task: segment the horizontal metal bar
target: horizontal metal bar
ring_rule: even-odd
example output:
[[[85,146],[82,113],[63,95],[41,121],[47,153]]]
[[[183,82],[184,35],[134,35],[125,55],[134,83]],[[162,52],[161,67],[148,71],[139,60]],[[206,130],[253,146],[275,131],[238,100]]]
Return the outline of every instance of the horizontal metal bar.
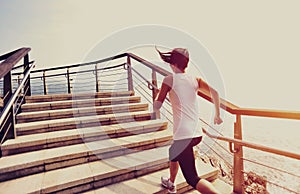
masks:
[[[118,75],[121,75],[125,73],[123,72],[124,73],[121,72],[119,73],[114,73],[102,75],[100,76],[101,78],[106,77]],[[127,78],[126,77],[126,79],[127,79]]]
[[[224,141],[231,143],[233,143],[239,146],[242,146],[258,150],[262,151],[279,155],[284,156],[295,159],[300,160],[300,154],[290,152],[277,149],[268,147],[266,146],[256,144],[236,139],[229,138],[221,136],[216,136],[209,133],[203,128],[202,127],[203,132],[208,136],[211,138],[212,138]]]
[[[148,86],[149,89],[149,85],[154,89],[158,89],[156,86],[149,81],[142,75],[136,70],[133,68],[132,69],[133,71],[138,74],[141,78],[147,82]],[[170,99],[167,97],[166,96],[166,101],[169,102],[170,102]]]
[[[125,57],[128,55],[125,53],[118,55],[111,57],[110,57],[103,59],[91,62],[84,63],[71,65],[58,67],[48,68],[41,69],[37,70],[31,72],[34,73],[36,73],[46,71],[50,71],[63,69],[72,68],[83,66],[91,65],[94,64],[101,63],[114,60],[114,59],[123,58],[121,57]]]
[[[253,163],[253,164],[262,166],[266,168],[267,168],[283,173],[288,174],[288,175],[296,177],[300,179],[300,175],[295,174],[282,169],[281,169],[271,166],[264,164],[261,163],[253,160],[249,159],[243,157],[242,159],[245,161],[250,162],[248,163]],[[246,173],[248,172],[244,172],[242,173]]]
[[[147,82],[147,84],[152,86],[154,89],[158,89],[156,86],[149,81],[141,74],[136,70],[133,68],[131,69],[138,75],[146,82]]]
[[[15,70],[20,68],[24,66],[24,64],[22,64],[18,66],[12,68],[12,70]],[[23,74],[23,72],[20,72],[16,73],[12,73],[12,75],[19,75]],[[31,64],[35,62],[34,61],[31,61],[27,64]]]
[[[146,60],[131,53],[127,53],[128,56],[139,62],[152,69],[164,76],[170,75],[172,74],[168,71],[148,61],[146,61]]]
[[[39,79],[45,77],[45,78],[54,77],[64,76],[68,73],[60,73],[58,74],[51,75],[41,76],[31,77],[31,79]],[[122,63],[124,64],[121,64],[113,66],[96,69],[98,70],[96,71],[100,70],[104,70],[111,69],[115,68],[120,67],[126,64],[127,63]],[[96,70],[94,69],[89,70],[79,71],[69,72],[69,75],[77,74],[82,73],[92,72]],[[34,73],[36,72],[31,72]]]

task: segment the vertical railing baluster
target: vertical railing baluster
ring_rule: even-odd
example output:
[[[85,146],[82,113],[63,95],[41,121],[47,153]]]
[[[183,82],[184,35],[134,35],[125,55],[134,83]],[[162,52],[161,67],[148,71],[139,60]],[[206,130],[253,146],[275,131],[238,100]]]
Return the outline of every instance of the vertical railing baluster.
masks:
[[[20,75],[18,75],[17,80],[18,86],[19,86],[22,80],[21,79]]]
[[[28,80],[25,85],[24,87],[24,91],[27,91],[26,94],[23,95],[27,96],[31,96],[31,87],[30,78],[30,74],[27,79],[28,79]],[[24,56],[24,77],[26,73],[29,68],[29,56],[28,54]]]
[[[153,105],[153,109],[154,107],[154,102],[158,92],[157,89],[157,80],[156,71],[152,69],[152,83],[154,87],[155,85],[155,89],[153,86],[152,91],[152,97],[153,103],[152,103]],[[160,119],[160,111],[157,111],[155,115],[154,114],[155,118],[156,119]]]
[[[11,98],[13,93],[12,84],[12,80],[11,71],[9,71],[4,77],[4,92],[3,107],[7,107],[6,106],[9,102]],[[14,110],[14,106],[11,106],[9,112],[7,120],[5,125],[7,136],[6,134],[6,139],[11,139],[16,137],[15,126]]]
[[[43,85],[44,91],[44,95],[47,95],[47,91],[46,80],[46,71],[43,71]]]
[[[99,85],[98,74],[97,63],[95,66],[95,71],[96,85],[96,92],[99,92]]]
[[[131,67],[131,63],[130,56],[127,56],[127,66],[128,80],[128,91],[134,91],[133,84],[132,71]]]
[[[71,92],[71,86],[70,79],[69,68],[67,68],[67,79],[68,91],[69,95]]]
[[[244,183],[244,171],[243,154],[243,150],[242,146],[239,146],[235,144],[234,147],[235,152],[234,153],[234,179],[233,183],[234,188],[234,192],[241,194],[245,192],[242,191],[245,189],[243,187]],[[241,115],[236,115],[236,121],[234,124],[234,138],[237,139],[242,140],[242,126]]]

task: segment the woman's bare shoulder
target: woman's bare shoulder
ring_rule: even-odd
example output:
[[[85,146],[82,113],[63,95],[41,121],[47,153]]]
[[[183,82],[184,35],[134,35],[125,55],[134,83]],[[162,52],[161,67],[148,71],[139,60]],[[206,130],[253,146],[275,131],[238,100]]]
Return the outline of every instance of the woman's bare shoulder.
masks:
[[[163,81],[163,83],[169,86],[172,86],[173,80],[173,75],[169,75],[165,77]]]

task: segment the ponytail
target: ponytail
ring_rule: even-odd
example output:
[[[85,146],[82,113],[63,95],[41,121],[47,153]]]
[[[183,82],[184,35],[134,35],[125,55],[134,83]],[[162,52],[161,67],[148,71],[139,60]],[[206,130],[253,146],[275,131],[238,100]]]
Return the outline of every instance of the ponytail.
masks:
[[[157,49],[156,45],[155,48],[159,54],[162,60],[166,62],[167,63],[171,64],[172,63],[171,58],[171,56],[172,52],[169,52],[163,53]]]

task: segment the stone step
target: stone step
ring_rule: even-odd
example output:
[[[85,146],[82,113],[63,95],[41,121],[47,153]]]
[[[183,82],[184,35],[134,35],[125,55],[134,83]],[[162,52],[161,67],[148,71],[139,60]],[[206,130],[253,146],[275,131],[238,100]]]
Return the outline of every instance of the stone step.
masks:
[[[167,189],[161,186],[161,176],[167,176],[168,178],[169,173],[169,169],[162,169],[164,170],[157,171],[149,174],[125,181],[118,183],[113,184],[97,189],[92,189],[84,194],[101,194],[105,193],[116,194],[122,193],[139,194],[148,194],[153,193],[160,194],[164,194],[168,193]],[[196,160],[196,164],[199,177],[212,181],[216,179],[218,175],[218,170],[203,162],[199,160]],[[180,170],[179,169],[175,182],[177,189],[177,193],[185,193],[193,188],[187,184]],[[225,193],[228,194],[230,193]]]
[[[131,103],[129,104],[124,104],[105,106],[95,106],[91,107],[73,108],[62,109],[50,110],[42,111],[28,112],[24,112],[17,115],[17,123],[21,123],[39,121],[55,119],[63,118],[76,117],[94,115],[100,115],[116,113],[128,112],[139,111],[143,111],[148,110],[148,104],[136,103]]]
[[[219,194],[234,194],[232,185],[225,183],[223,180],[217,179],[213,181],[212,182],[212,183],[216,189],[217,188],[221,193]],[[199,192],[193,189],[187,192],[184,193],[188,194],[199,194]]]
[[[88,116],[72,118],[56,119],[44,121],[40,121],[16,124],[17,135],[26,135],[38,133],[42,133],[46,132],[62,130],[89,127],[96,126],[122,123],[129,122],[149,120],[151,119],[151,113],[147,111],[140,111],[136,112],[131,112],[111,114],[101,115]]]
[[[20,136],[15,139],[10,139],[5,142],[1,145],[2,156],[4,156],[38,150],[64,146],[76,144],[104,139],[122,137],[130,135],[134,135],[151,132],[163,130],[167,128],[168,122],[161,120],[148,120],[146,121],[133,122],[125,123],[121,123],[112,125],[100,126],[84,128],[80,128],[72,130],[66,130],[49,132],[45,133]]]
[[[121,155],[125,156],[129,153],[133,153],[141,150],[164,146],[170,144],[172,140],[172,131],[170,129],[160,131],[112,139],[107,139],[98,141],[81,143],[81,144],[72,145],[56,148],[46,149],[13,155],[0,158],[0,181],[8,180],[33,174],[45,172],[57,169],[60,169],[84,163],[108,158]]]
[[[141,98],[138,96],[128,96],[123,97],[119,97],[99,98],[90,99],[70,100],[48,102],[44,102],[26,103],[22,105],[22,112],[31,112],[36,111],[53,110],[60,109],[73,108],[88,107],[101,106],[119,104],[137,103],[141,102]]]
[[[78,193],[92,189],[101,187],[139,176],[165,168],[168,166],[168,160],[167,156],[168,150],[168,146],[165,146],[157,148],[138,152],[121,156],[95,161],[87,161],[81,164],[60,169],[38,173],[24,177],[18,178],[0,183],[0,190],[9,193],[19,193],[21,188],[22,193]]]
[[[58,94],[46,95],[42,95],[26,96],[26,103],[44,102],[55,101],[59,101],[72,100],[81,99],[100,98],[118,97],[123,96],[133,96],[135,92],[131,91],[123,91],[121,92],[108,92],[88,93],[83,93],[63,94]]]

